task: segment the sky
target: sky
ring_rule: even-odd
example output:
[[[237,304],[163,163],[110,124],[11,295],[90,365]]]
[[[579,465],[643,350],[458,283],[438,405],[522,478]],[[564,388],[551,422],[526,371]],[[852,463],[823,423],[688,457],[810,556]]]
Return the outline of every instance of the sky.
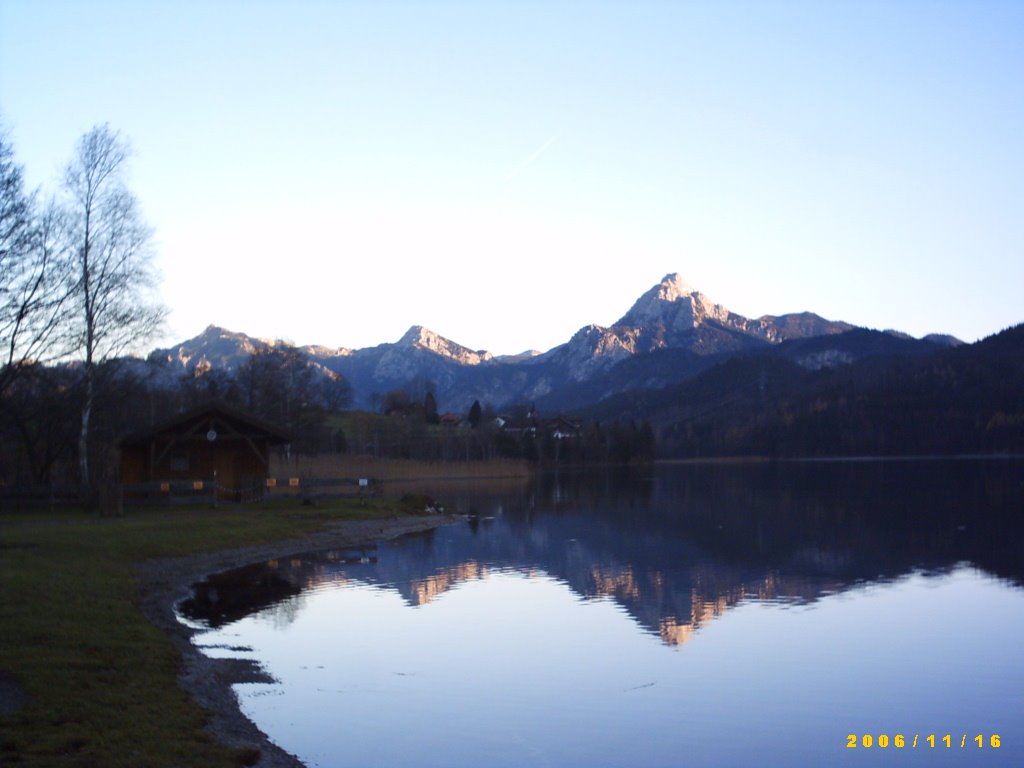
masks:
[[[171,309],[163,342],[181,342],[213,324],[258,336],[353,349],[396,340],[414,323],[466,346],[499,354],[554,347],[587,323],[613,324],[642,293],[672,271],[718,303],[749,317],[807,310],[863,326],[922,334],[941,331],[971,341],[1024,321],[1024,8],[1017,0],[802,2],[437,2],[0,0],[0,121],[31,186],[53,191],[80,135],[106,122],[131,142],[129,183],[154,234],[161,300]]]

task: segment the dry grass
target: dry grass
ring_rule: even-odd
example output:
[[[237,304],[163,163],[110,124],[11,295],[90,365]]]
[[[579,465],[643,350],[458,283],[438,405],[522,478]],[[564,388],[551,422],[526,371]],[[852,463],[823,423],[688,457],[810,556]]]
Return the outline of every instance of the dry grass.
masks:
[[[386,482],[395,481],[431,481],[508,478],[513,479],[524,479],[530,477],[530,467],[525,461],[504,459],[469,462],[433,462],[397,459],[380,459],[369,456],[354,456],[335,454],[323,454],[316,456],[293,456],[287,459],[276,457],[271,458],[270,474],[275,477],[328,478],[355,478],[364,477]]]

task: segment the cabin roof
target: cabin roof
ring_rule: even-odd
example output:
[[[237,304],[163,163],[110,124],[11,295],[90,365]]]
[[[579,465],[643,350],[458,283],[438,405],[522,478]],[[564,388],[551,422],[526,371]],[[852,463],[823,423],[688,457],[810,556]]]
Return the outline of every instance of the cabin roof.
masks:
[[[144,444],[160,437],[182,437],[213,421],[220,421],[238,432],[251,436],[265,437],[271,445],[279,445],[292,442],[292,435],[286,430],[219,401],[211,401],[201,406],[165,419],[145,429],[125,435],[117,442],[120,448]]]

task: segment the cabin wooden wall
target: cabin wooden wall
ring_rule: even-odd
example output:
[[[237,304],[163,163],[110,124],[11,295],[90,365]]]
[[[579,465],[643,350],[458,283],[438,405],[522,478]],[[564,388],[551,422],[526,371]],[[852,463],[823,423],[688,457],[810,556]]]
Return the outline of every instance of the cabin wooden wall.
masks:
[[[146,443],[123,447],[121,453],[121,482],[130,483],[203,479],[208,480],[216,477],[218,485],[226,489],[236,491],[246,488],[266,477],[268,473],[269,444],[265,438],[244,439],[223,437],[211,442],[205,439],[178,440],[168,448],[169,438],[158,438]]]

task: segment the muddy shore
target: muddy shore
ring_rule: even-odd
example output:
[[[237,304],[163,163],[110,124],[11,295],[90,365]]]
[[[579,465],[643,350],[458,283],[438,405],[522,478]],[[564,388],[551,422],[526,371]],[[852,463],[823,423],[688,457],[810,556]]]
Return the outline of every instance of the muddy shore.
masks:
[[[266,545],[205,553],[179,558],[148,561],[137,565],[138,605],[148,619],[170,637],[183,660],[178,682],[197,702],[212,714],[207,730],[218,740],[232,748],[259,750],[260,758],[256,765],[262,768],[304,768],[300,761],[274,744],[241,713],[232,685],[244,682],[272,682],[258,666],[249,661],[234,659],[212,659],[200,652],[191,641],[197,631],[180,622],[175,615],[175,606],[190,594],[192,585],[213,574],[252,563],[298,553],[330,548],[365,545],[431,529],[455,521],[456,517],[445,515],[429,515],[339,522],[319,533]]]

